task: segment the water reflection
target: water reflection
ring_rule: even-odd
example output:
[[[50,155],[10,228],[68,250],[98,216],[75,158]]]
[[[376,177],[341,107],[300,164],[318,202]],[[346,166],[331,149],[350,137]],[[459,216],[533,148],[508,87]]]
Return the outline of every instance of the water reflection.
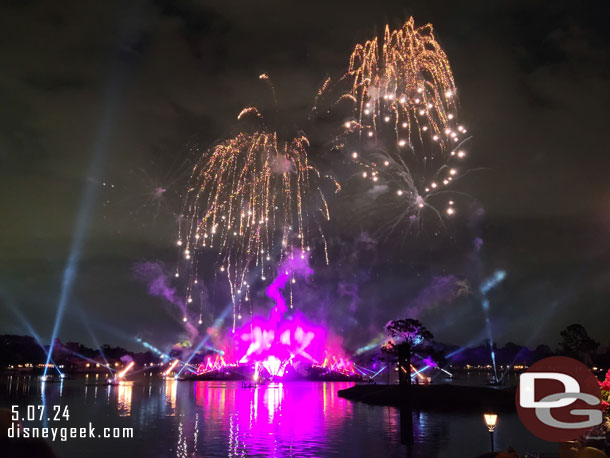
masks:
[[[476,456],[488,449],[488,436],[479,415],[469,415],[419,412],[354,403],[338,397],[337,392],[352,385],[348,383],[291,382],[243,389],[239,382],[184,382],[145,377],[115,386],[104,386],[102,376],[96,385],[94,376],[89,376],[89,387],[81,380],[67,380],[63,389],[58,383],[42,384],[24,377],[4,378],[1,392],[9,395],[0,399],[0,406],[5,407],[13,403],[26,404],[68,405],[71,414],[69,426],[83,426],[91,422],[96,426],[128,426],[134,428],[134,439],[103,442],[105,447],[96,447],[86,440],[52,444],[59,457],[84,456],[91,458],[133,456],[173,456],[177,458],[220,457],[263,457],[394,456],[418,458],[439,458],[459,456]],[[548,451],[537,442],[527,443],[527,435],[515,414],[513,419],[504,416],[498,432],[498,445],[512,445],[521,450]]]
[[[177,387],[178,383],[175,379],[171,378],[165,378],[165,397],[166,407],[169,406],[170,411],[168,415],[175,416],[176,403],[177,391]],[[151,392],[149,389],[149,396]]]
[[[201,409],[203,424],[218,426],[199,431],[204,443],[213,440],[221,432],[217,429],[226,431],[228,439],[229,456],[244,456],[260,454],[271,456],[283,456],[294,452],[295,447],[306,456],[310,456],[307,451],[322,447],[327,441],[327,434],[340,428],[343,423],[352,417],[352,404],[336,396],[338,390],[350,387],[351,383],[307,383],[271,384],[254,388],[242,388],[238,385],[227,385],[210,382],[195,382],[194,387],[196,403]]]
[[[133,382],[129,382],[125,381],[127,382],[122,382],[116,387],[118,396],[117,409],[120,416],[128,416],[131,414],[132,392],[133,386]]]

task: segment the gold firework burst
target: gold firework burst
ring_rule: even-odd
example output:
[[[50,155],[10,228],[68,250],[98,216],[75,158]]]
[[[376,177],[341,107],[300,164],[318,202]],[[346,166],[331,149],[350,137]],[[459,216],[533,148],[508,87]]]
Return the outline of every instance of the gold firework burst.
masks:
[[[223,141],[204,154],[194,168],[186,196],[178,243],[185,258],[192,262],[187,297],[189,303],[193,280],[197,278],[195,251],[205,248],[215,248],[219,256],[219,271],[226,275],[229,281],[234,304],[234,318],[238,315],[242,301],[249,301],[249,288],[253,278],[250,274],[255,270],[263,281],[277,257],[282,257],[289,249],[298,248],[303,252],[310,251],[309,228],[310,204],[318,195],[322,197],[316,209],[329,218],[323,194],[319,191],[313,200],[311,190],[317,189],[318,171],[309,163],[307,151],[309,143],[305,135],[286,141],[279,141],[276,132],[257,131],[253,133],[240,133],[234,138]],[[259,113],[250,107],[247,111]]]

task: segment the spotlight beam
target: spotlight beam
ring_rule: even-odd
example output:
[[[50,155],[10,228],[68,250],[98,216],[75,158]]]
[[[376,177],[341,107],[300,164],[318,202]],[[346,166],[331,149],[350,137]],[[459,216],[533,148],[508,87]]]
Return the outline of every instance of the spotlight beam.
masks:
[[[1,292],[5,300],[5,302],[10,310],[17,318],[30,334],[42,350],[46,357],[47,365],[50,360],[60,376],[62,373],[57,365],[49,356],[47,350],[43,344],[41,339],[39,335],[29,323],[24,316],[15,305],[13,299],[5,289],[3,286]],[[47,366],[45,365],[44,375],[46,375],[47,370]]]
[[[184,365],[177,374],[178,378],[187,365],[189,365],[192,359],[198,351],[206,345],[210,338],[210,335],[206,335],[194,350],[186,361]],[[233,306],[232,304],[229,304],[218,318],[215,320],[214,327],[219,327],[222,323],[229,312],[232,310]]]
[[[495,380],[498,381],[498,376],[497,372],[495,351],[493,347],[494,343],[493,339],[491,322],[489,310],[490,306],[490,302],[487,296],[490,291],[503,281],[506,276],[506,272],[502,270],[496,270],[491,276],[484,280],[480,287],[480,292],[482,296],[481,305],[484,313],[487,333],[488,340],[490,347],[491,357],[494,373]]]
[[[130,31],[133,21],[139,17],[139,7],[134,7],[125,17],[117,40],[115,53],[110,74],[110,78],[106,93],[97,140],[87,172],[87,179],[79,206],[77,216],[74,233],[68,258],[63,272],[60,295],[58,301],[49,350],[47,364],[53,352],[54,347],[76,276],[82,251],[85,243],[87,232],[97,197],[99,186],[97,178],[101,175],[104,158],[110,146],[110,141],[118,115],[119,105],[124,91],[129,62],[121,55],[122,41]],[[46,373],[47,367],[45,367],[44,376]]]

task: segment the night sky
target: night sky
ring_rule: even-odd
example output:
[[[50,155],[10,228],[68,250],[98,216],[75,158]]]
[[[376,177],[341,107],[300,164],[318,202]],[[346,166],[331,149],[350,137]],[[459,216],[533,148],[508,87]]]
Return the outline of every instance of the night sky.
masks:
[[[376,237],[374,226],[384,215],[356,215],[363,198],[349,194],[332,197],[331,267],[316,267],[316,280],[302,290],[303,308],[342,334],[352,350],[376,335],[386,321],[412,314],[421,319],[442,342],[474,345],[484,340],[484,320],[477,291],[482,280],[499,269],[507,272],[506,280],[490,293],[492,325],[498,343],[556,344],[562,328],[577,321],[585,326],[593,337],[607,345],[610,314],[610,152],[608,147],[610,94],[610,41],[607,31],[609,2],[539,1],[381,1],[371,2],[121,1],[67,1],[5,1],[0,6],[0,211],[0,333],[29,333],[12,310],[18,310],[44,339],[49,340],[66,264],[81,217],[85,216],[82,251],[59,338],[94,344],[85,322],[100,341],[138,349],[132,339],[138,333],[159,346],[176,342],[181,334],[180,315],[161,299],[148,295],[146,285],[133,275],[134,264],[144,261],[158,262],[171,272],[178,255],[175,243],[182,191],[196,155],[218,140],[235,133],[236,115],[243,106],[268,102],[268,88],[257,79],[263,71],[273,78],[286,127],[315,135],[316,125],[307,119],[316,91],[326,77],[344,73],[353,44],[367,40],[387,23],[397,27],[412,14],[418,26],[430,21],[453,67],[461,105],[460,116],[473,136],[468,145],[470,173],[460,186],[469,196],[456,218],[444,229],[422,227],[420,235],[396,231],[386,238]],[[315,141],[310,156],[321,165],[328,164],[340,176],[341,160]],[[211,295],[207,324],[225,307],[221,292]],[[216,281],[210,276],[208,286],[211,291]]]

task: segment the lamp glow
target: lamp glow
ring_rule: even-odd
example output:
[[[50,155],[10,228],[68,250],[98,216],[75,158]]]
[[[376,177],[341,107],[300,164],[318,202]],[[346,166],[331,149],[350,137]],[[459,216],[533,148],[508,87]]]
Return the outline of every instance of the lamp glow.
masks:
[[[485,413],[484,415],[484,419],[487,427],[490,432],[494,432],[497,422],[497,414],[493,413]]]
[[[483,417],[486,425],[490,434],[490,437],[491,451],[494,452],[494,443],[493,434],[497,424],[497,420],[498,416],[494,413],[488,412],[489,413],[484,413]]]

